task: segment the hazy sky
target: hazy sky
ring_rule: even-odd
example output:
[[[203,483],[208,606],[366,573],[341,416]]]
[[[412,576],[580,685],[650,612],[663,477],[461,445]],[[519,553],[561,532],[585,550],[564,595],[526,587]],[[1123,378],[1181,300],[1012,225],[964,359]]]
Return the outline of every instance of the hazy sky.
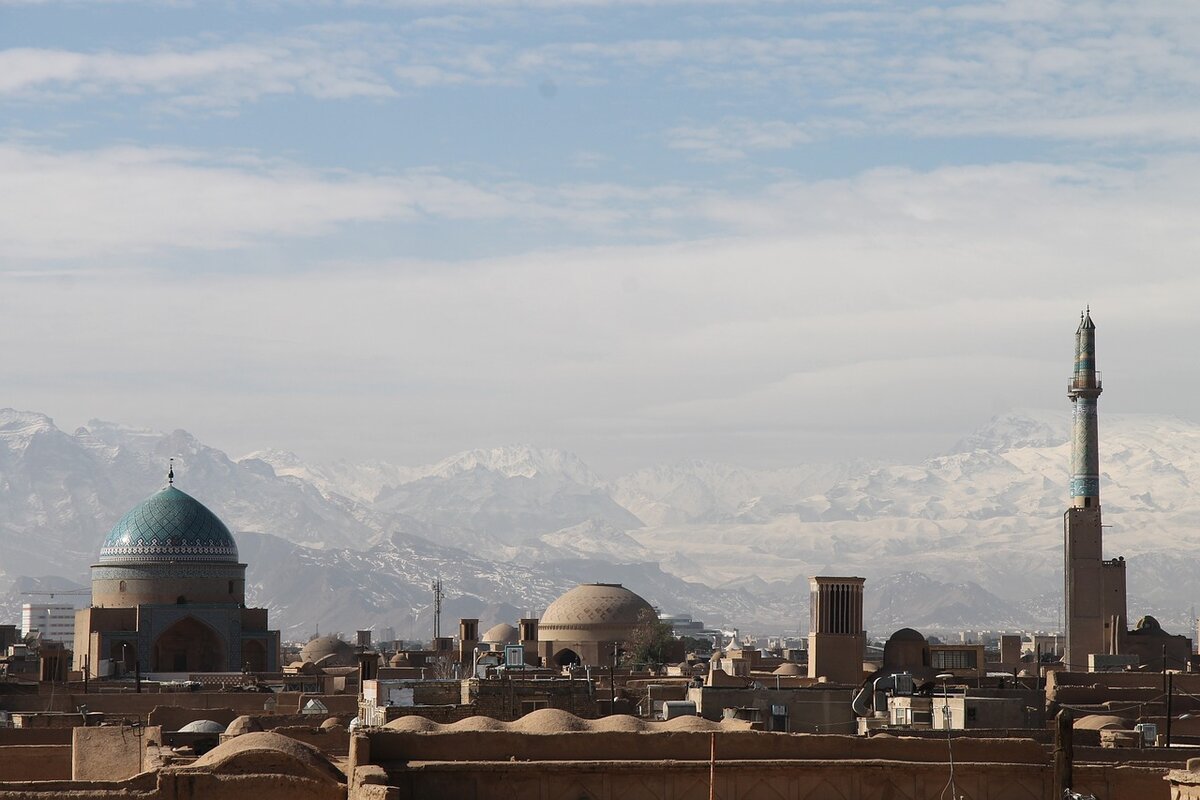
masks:
[[[286,447],[314,460],[341,457],[420,463],[469,447],[522,442],[573,449],[602,472],[691,456],[765,465],[855,456],[916,457],[944,447],[993,414],[1018,405],[1070,409],[1064,393],[1079,308],[1091,302],[1107,384],[1101,411],[1175,413],[1195,420],[1200,323],[1200,4],[1177,2],[688,2],[597,0],[142,2],[0,0],[0,404],[47,412],[68,429],[92,417],[190,432],[236,455],[263,446]]]

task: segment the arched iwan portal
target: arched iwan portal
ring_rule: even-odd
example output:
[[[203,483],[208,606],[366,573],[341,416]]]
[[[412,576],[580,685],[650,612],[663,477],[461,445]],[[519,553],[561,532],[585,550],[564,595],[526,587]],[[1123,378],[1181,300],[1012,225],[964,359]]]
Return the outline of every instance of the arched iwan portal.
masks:
[[[564,648],[557,653],[552,659],[555,664],[560,667],[573,665],[581,663],[581,659],[577,653],[568,648]]]
[[[175,623],[160,635],[154,645],[154,672],[203,672],[222,671],[227,669],[225,649],[219,637],[210,627],[190,616]]]
[[[266,657],[266,651],[262,643],[257,640],[244,640],[242,645],[243,663],[243,669],[249,672],[265,672],[267,668]]]

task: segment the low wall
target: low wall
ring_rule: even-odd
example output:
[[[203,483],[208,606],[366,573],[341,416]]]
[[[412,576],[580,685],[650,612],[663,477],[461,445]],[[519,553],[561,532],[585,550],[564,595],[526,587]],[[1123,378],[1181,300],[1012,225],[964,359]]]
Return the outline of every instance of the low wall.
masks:
[[[62,781],[47,783],[0,782],[0,800],[113,800],[247,800],[346,800],[346,788],[290,775],[221,775],[202,772],[164,771],[158,774],[142,774],[128,781],[116,782],[78,782]]]
[[[304,702],[313,698],[319,699],[329,708],[331,714],[357,714],[357,695],[325,695],[285,692],[273,694],[252,692],[179,692],[161,693],[148,691],[143,693],[94,691],[87,693],[77,692],[65,693],[60,685],[53,694],[47,688],[44,694],[0,694],[0,710],[17,711],[44,711],[75,712],[80,705],[86,705],[90,711],[103,713],[113,716],[130,718],[139,717],[145,722],[150,712],[157,707],[175,706],[196,709],[232,709],[239,715],[260,715],[264,713],[263,706],[268,698],[274,697],[277,704],[276,711],[281,714],[298,713]]]
[[[702,731],[611,732],[607,731],[528,733],[508,731],[467,731],[421,732],[374,730],[356,735],[365,739],[371,764],[407,761],[507,761],[513,758],[526,761],[666,760],[709,761],[712,732]],[[869,739],[851,736],[736,731],[715,733],[718,760],[885,760],[919,762],[940,762],[946,759],[945,742],[902,737],[876,736]],[[955,760],[1023,764],[1049,764],[1046,748],[1030,740],[1008,739],[979,740],[955,739],[954,744]]]
[[[15,745],[31,745],[52,744],[67,745],[71,744],[73,728],[34,728],[28,729],[6,728],[0,728],[0,747]]]
[[[479,800],[558,797],[588,797],[597,800],[620,800],[631,797],[669,797],[675,800],[706,800],[710,797],[708,763],[647,761],[617,762],[571,762],[417,763],[389,774],[387,782],[398,790],[392,796],[399,800],[438,797],[469,797]],[[751,800],[764,797],[839,798],[896,797],[937,798],[946,786],[949,775],[946,764],[863,761],[805,762],[756,760],[752,761],[718,761],[715,772],[715,794],[723,800]],[[961,796],[999,800],[1027,800],[1052,796],[1053,771],[1050,765],[956,762],[955,785]],[[1130,768],[1094,768],[1076,771],[1076,788],[1107,798],[1136,798],[1140,800],[1170,800],[1162,770]],[[378,787],[352,786],[350,800],[379,797]]]
[[[70,780],[72,773],[72,749],[70,745],[56,745],[17,745],[0,747],[0,776],[6,781],[41,781]]]

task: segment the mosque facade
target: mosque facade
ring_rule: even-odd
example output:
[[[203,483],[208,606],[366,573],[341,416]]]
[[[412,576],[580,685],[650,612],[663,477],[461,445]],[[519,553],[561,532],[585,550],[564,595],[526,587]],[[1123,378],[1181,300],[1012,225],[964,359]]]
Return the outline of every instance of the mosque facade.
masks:
[[[227,526],[207,507],[173,485],[173,472],[167,485],[124,515],[114,526],[101,546],[98,562],[92,566],[92,605],[76,613],[74,667],[95,678],[150,673],[271,672],[279,671],[280,632],[269,630],[267,609],[245,607],[245,563],[240,563],[236,544]]]

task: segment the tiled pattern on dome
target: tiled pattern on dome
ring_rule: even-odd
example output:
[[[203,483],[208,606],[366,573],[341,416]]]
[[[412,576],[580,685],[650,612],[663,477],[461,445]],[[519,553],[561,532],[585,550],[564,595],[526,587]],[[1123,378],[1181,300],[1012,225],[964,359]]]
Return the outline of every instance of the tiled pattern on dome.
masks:
[[[561,626],[625,624],[632,625],[639,623],[639,615],[647,609],[653,614],[653,608],[642,598],[621,586],[593,585],[585,584],[569,591],[553,602],[547,607],[538,628],[546,627],[557,628]]]
[[[238,561],[237,545],[227,527],[205,505],[170,485],[129,511],[111,530],[100,551],[100,562],[195,561]]]

